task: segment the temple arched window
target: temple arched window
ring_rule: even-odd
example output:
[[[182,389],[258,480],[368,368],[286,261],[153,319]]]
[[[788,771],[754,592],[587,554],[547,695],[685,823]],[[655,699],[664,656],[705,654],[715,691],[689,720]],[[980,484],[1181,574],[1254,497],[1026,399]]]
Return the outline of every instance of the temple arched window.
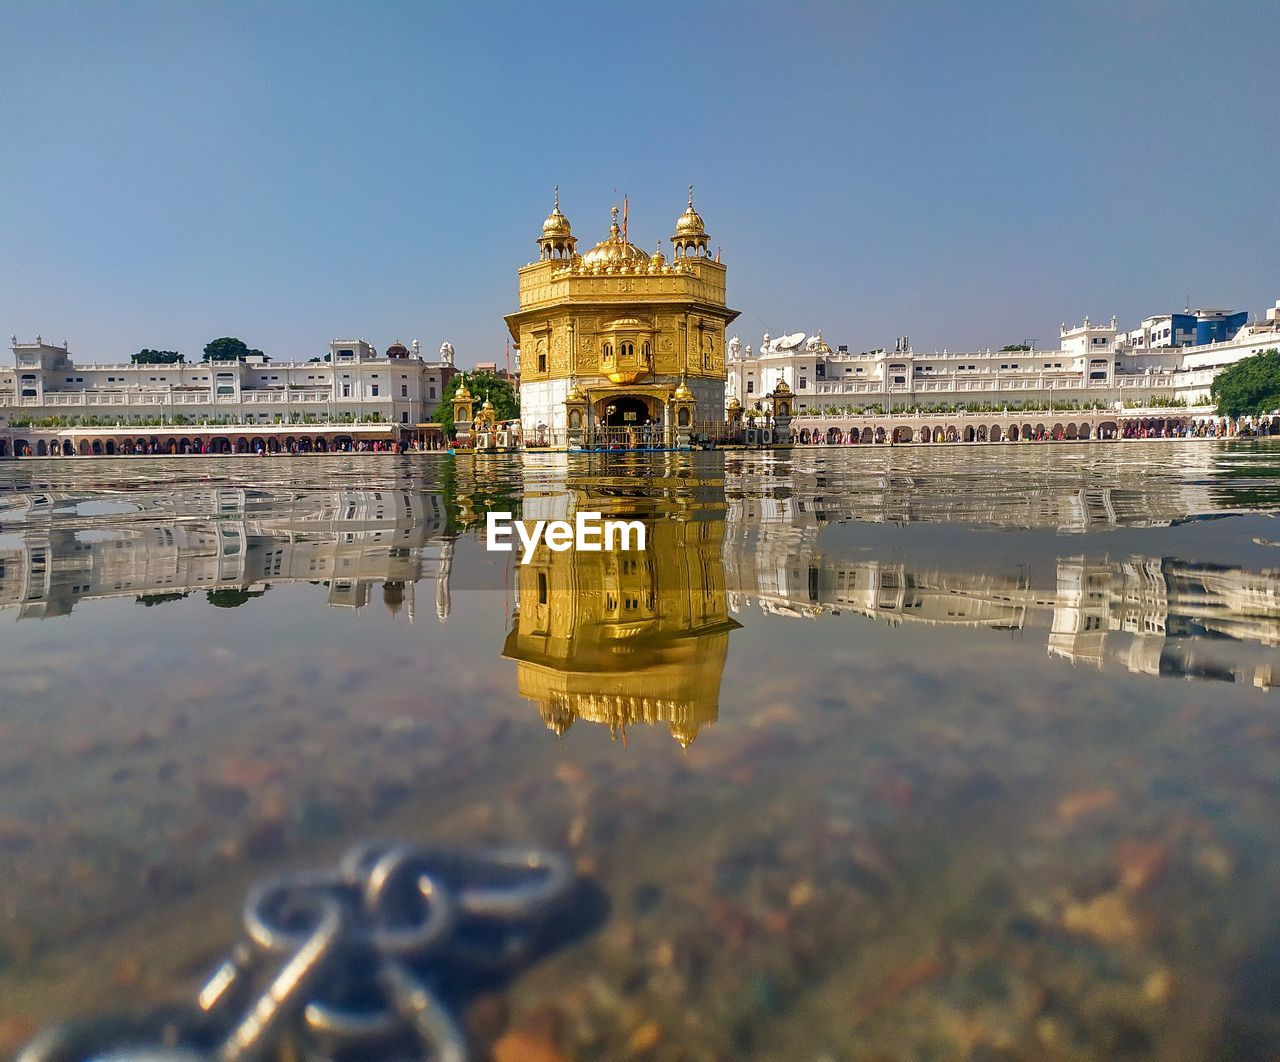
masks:
[[[634,344],[629,342],[620,343],[620,356],[628,359],[633,357],[634,353]]]
[[[649,361],[651,357],[651,345],[648,341],[644,341],[642,348],[642,354],[645,361]]]
[[[603,348],[603,357],[607,360],[611,360],[613,357],[613,347],[611,343],[606,343]]]

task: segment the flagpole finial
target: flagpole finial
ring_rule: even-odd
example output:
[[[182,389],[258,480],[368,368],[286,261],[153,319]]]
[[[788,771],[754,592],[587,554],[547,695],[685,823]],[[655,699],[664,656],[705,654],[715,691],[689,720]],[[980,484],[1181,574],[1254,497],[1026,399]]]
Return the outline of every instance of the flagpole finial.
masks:
[[[693,184],[689,184],[689,192],[688,205],[690,210],[694,209],[693,208],[693,193],[694,189]]]
[[[557,211],[559,210],[558,192],[558,183],[554,188],[553,200],[554,210]]]

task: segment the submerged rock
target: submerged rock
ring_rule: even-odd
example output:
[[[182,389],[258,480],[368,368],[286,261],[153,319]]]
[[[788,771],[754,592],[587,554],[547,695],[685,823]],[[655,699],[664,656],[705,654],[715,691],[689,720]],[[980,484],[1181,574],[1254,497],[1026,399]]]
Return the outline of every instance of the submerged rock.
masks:
[[[1116,944],[1136,938],[1139,933],[1139,923],[1130,908],[1128,898],[1124,892],[1117,890],[1101,894],[1086,902],[1070,903],[1062,913],[1062,926],[1069,932],[1087,936],[1102,944]]]

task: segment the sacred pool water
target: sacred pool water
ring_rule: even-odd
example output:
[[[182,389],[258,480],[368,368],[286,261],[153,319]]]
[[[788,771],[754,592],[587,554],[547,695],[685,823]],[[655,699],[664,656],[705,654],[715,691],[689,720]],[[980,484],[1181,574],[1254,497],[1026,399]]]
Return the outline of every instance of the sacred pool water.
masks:
[[[354,842],[385,837],[446,845],[531,844],[565,854],[579,889],[534,954],[493,977],[441,978],[439,989],[481,1059],[1262,1058],[1280,1053],[1280,800],[1280,485],[1274,443],[1169,442],[1025,447],[878,448],[762,454],[441,457],[335,456],[6,462],[0,469],[0,1054],[7,1057],[42,1027],[78,1015],[186,1003],[242,934],[239,908],[252,885],[283,869],[331,866]],[[585,510],[645,522],[642,553],[538,552],[530,562],[484,549],[489,511],[553,520]]]

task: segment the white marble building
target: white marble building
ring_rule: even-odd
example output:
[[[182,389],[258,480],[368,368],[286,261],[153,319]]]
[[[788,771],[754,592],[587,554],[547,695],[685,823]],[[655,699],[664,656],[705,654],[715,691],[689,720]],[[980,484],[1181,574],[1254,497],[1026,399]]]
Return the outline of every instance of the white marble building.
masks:
[[[67,427],[85,423],[193,427],[208,424],[259,426],[302,424],[378,423],[391,432],[407,432],[434,412],[455,369],[453,347],[445,342],[436,361],[425,361],[415,340],[411,349],[395,342],[380,354],[366,339],[332,340],[327,356],[306,361],[285,361],[256,356],[233,362],[199,362],[168,364],[84,363],[74,360],[67,343],[55,347],[37,336],[35,342],[22,343],[12,338],[13,366],[0,366],[0,426],[17,422],[37,426],[51,421]]]
[[[797,416],[866,410],[905,410],[913,406],[1023,406],[1033,403],[1075,403],[1078,407],[1164,404],[1178,400],[1190,407],[1207,404],[1212,379],[1224,368],[1245,357],[1280,345],[1280,300],[1260,320],[1240,326],[1228,340],[1197,345],[1187,342],[1188,334],[1164,324],[1188,317],[1184,314],[1149,318],[1135,332],[1118,333],[1116,320],[1061,328],[1058,349],[927,353],[913,349],[907,336],[896,341],[895,348],[853,353],[843,347],[833,350],[821,334],[794,333],[774,339],[766,333],[756,351],[734,336],[727,345],[726,402],[734,398],[751,408],[784,380],[795,394]],[[1192,311],[1191,315],[1226,316],[1224,311]]]

